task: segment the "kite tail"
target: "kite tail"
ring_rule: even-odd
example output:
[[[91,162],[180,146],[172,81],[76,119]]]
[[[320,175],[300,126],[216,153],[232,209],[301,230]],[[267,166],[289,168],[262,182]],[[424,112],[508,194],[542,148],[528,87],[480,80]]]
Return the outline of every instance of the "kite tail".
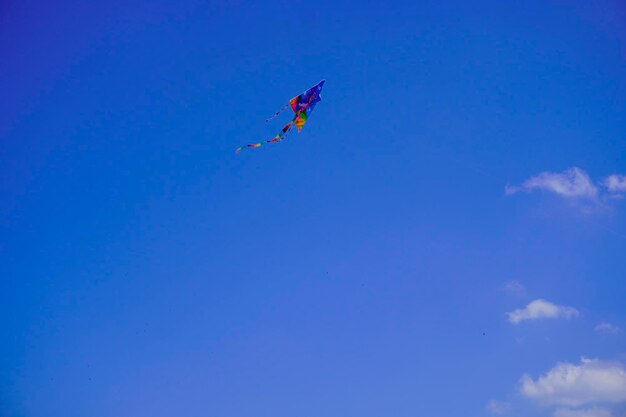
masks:
[[[284,140],[288,133],[289,133],[296,122],[296,117],[293,120],[283,127],[283,128],[276,136],[269,140],[259,142],[242,146],[236,149],[236,153],[240,152],[246,148],[258,148],[268,143],[280,142],[280,141]]]
[[[278,116],[279,114],[290,106],[290,103],[288,103],[285,105],[278,111],[272,116],[270,118],[266,119],[266,122],[268,122],[272,120]]]

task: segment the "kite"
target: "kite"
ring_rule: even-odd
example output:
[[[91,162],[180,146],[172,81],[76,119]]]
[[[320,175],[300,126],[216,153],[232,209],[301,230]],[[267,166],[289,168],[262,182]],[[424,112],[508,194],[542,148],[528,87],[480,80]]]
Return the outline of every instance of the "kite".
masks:
[[[299,133],[307,121],[316,104],[321,100],[321,93],[325,80],[322,80],[317,84],[289,101],[290,102],[265,121],[270,121],[276,117],[283,111],[290,106],[295,114],[294,118],[287,124],[282,129],[278,134],[271,139],[264,141],[239,147],[236,151],[237,153],[246,148],[258,148],[267,143],[274,143],[282,141],[295,125]]]

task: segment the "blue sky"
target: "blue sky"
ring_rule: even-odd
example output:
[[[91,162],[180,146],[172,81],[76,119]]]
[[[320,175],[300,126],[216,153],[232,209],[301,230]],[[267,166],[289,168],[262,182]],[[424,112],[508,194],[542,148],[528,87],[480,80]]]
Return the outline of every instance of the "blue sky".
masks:
[[[0,6],[0,380],[0,415],[13,417],[136,416],[306,417],[455,416],[620,417],[626,410],[626,151],[626,7],[618,1],[436,2],[158,1],[101,2],[10,0]],[[324,78],[323,98],[302,132],[281,143],[235,155],[237,146],[273,137],[289,115],[267,124],[264,120],[295,95]]]

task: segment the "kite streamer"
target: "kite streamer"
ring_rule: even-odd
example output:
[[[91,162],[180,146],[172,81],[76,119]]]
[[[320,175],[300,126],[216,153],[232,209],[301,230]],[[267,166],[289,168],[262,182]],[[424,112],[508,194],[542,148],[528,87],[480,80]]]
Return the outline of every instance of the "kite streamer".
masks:
[[[266,119],[266,122],[268,122],[272,120],[278,116],[279,114],[290,106],[290,103],[288,103],[285,105],[278,111],[273,115],[270,118]]]

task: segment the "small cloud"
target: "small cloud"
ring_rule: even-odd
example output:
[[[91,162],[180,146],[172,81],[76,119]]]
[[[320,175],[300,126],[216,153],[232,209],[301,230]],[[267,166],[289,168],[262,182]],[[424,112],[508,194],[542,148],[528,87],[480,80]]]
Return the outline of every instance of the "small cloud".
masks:
[[[518,192],[523,190],[522,187],[516,186],[512,186],[507,184],[505,187],[505,195],[512,195]]]
[[[579,365],[565,362],[558,364],[536,380],[527,375],[523,376],[520,381],[520,391],[522,395],[543,405],[552,405],[568,407],[576,407],[601,403],[618,403],[626,401],[626,370],[621,362],[608,362],[595,359],[582,358]],[[567,411],[561,410],[561,414]]]
[[[520,295],[524,294],[525,292],[525,286],[518,281],[514,280],[508,282],[504,285],[503,290],[509,293]]]
[[[571,307],[557,305],[546,300],[542,299],[538,299],[529,303],[525,308],[515,310],[511,312],[507,313],[509,322],[516,324],[526,320],[546,319],[547,318],[552,319],[561,318],[568,319],[579,316],[579,312],[575,308]]]
[[[618,174],[613,174],[606,177],[603,180],[596,182],[591,179],[587,172],[577,167],[572,167],[562,172],[543,172],[536,176],[532,177],[525,181],[520,185],[505,185],[505,195],[509,196],[521,192],[531,192],[537,190],[547,191],[570,200],[589,203],[590,202],[594,203],[594,206],[600,203],[605,203],[611,200],[620,200],[626,198],[626,175]],[[593,211],[599,207],[587,207],[582,208],[586,211]]]
[[[569,409],[565,408],[557,409],[554,414],[554,417],[614,417],[611,411],[605,408],[595,407],[590,408],[582,409]]]
[[[597,332],[604,333],[608,333],[615,334],[620,332],[622,330],[617,326],[607,322],[602,322],[595,326],[594,330]]]
[[[579,198],[594,199],[597,197],[598,191],[587,173],[583,170],[577,167],[573,167],[561,173],[543,172],[538,175],[527,180],[521,186],[511,186],[507,185],[505,188],[505,195],[511,195],[520,192],[530,192],[536,190],[542,190],[552,192],[564,198]]]
[[[611,194],[610,196],[613,198],[617,198],[619,199],[624,197],[624,193],[626,193],[626,175],[613,174],[607,177],[602,181],[602,185],[607,188],[607,189]]]
[[[491,413],[497,415],[502,415],[506,414],[510,412],[512,408],[510,403],[495,400],[491,400],[486,404],[486,409]]]
[[[614,192],[626,192],[626,175],[613,174],[605,178],[602,183],[609,191]]]

